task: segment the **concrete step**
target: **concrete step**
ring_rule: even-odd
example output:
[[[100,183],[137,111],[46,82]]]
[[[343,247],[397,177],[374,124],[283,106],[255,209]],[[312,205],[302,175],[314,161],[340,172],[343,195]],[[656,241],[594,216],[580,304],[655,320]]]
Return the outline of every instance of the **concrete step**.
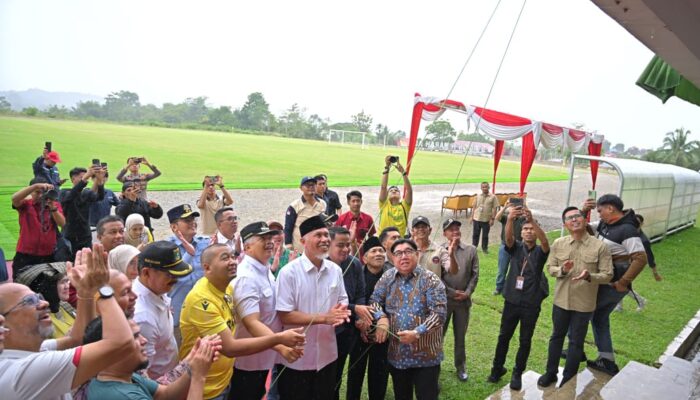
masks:
[[[545,388],[537,386],[537,379],[542,375],[531,370],[522,375],[522,381],[523,385],[521,391],[514,391],[509,388],[509,379],[510,375],[506,374],[503,379],[507,382],[505,386],[487,398],[490,400],[508,400],[513,399],[534,400],[545,399],[568,400],[574,399],[583,400],[598,400],[602,398],[599,395],[600,390],[611,378],[609,375],[593,370],[586,368],[564,385],[563,387],[559,388],[563,372],[563,368],[560,367],[558,375],[559,379],[557,383]]]
[[[658,369],[633,361],[629,362],[600,392],[602,399],[633,399],[637,400],[682,399],[689,399],[697,383],[698,370],[696,366],[685,360],[675,357],[667,357],[662,367]]]

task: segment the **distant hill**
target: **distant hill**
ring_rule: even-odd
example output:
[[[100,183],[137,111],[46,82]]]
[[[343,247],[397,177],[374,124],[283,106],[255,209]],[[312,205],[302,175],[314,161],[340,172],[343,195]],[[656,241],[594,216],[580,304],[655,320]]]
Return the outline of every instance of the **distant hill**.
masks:
[[[103,102],[103,97],[90,94],[70,92],[50,92],[39,89],[31,89],[22,91],[0,91],[0,96],[4,96],[11,105],[13,110],[19,111],[27,107],[35,107],[41,110],[45,110],[52,105],[64,106],[68,108],[75,106],[78,102],[85,101],[94,101]]]

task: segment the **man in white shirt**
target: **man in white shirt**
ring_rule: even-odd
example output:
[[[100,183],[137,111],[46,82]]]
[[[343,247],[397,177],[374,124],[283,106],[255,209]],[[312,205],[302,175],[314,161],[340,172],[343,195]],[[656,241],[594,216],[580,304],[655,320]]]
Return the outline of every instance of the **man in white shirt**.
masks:
[[[218,243],[227,245],[240,263],[245,255],[240,235],[237,234],[238,228],[238,217],[232,207],[224,207],[217,211],[214,216],[217,228],[217,230],[212,237],[211,244]]]
[[[133,342],[132,335],[123,312],[113,297],[113,291],[107,284],[109,276],[102,245],[95,244],[93,253],[87,248],[77,253],[75,266],[68,263],[68,274],[77,290],[79,300],[76,324],[84,307],[82,303],[94,307],[91,303],[96,302],[100,312],[105,318],[103,339],[92,344],[65,349],[66,340],[57,339],[54,343],[54,349],[39,352],[43,341],[52,334],[52,322],[49,316],[48,302],[24,285],[13,283],[0,284],[0,385],[3,400],[38,399],[72,399],[70,391],[77,388],[100,371],[108,367],[120,354],[129,349]]]
[[[334,327],[349,321],[348,298],[344,285],[342,271],[338,265],[327,259],[330,246],[329,232],[321,217],[315,215],[305,220],[300,226],[301,241],[304,251],[303,255],[288,264],[280,273],[278,280],[278,290],[276,308],[285,329],[296,327],[306,327],[306,343],[303,356],[294,362],[283,360],[284,369],[280,374],[278,385],[281,400],[295,399],[304,400],[312,399],[323,400],[333,398],[336,381],[336,363],[338,355]]]
[[[278,230],[271,230],[266,222],[255,222],[243,228],[240,234],[247,254],[238,268],[237,276],[232,283],[234,304],[236,305],[235,314],[237,328],[235,334],[236,339],[269,335],[282,330],[282,324],[275,310],[277,286],[274,276],[270,270],[269,262],[274,249],[273,237],[282,232]],[[265,394],[265,384],[269,370],[274,366],[278,354],[290,362],[294,362],[303,354],[303,350],[277,345],[271,349],[252,355],[238,357],[235,362],[233,377],[231,381],[231,391],[238,400],[260,400]]]
[[[139,256],[139,277],[133,282],[133,291],[138,296],[135,307],[134,320],[140,326],[142,335],[146,338],[148,342],[145,347],[149,361],[148,374],[151,379],[157,379],[174,368],[178,362],[178,349],[173,330],[173,316],[170,304],[170,299],[167,294],[172,288],[179,278],[189,275],[192,271],[192,267],[183,261],[178,246],[168,241],[158,241],[148,245]]]

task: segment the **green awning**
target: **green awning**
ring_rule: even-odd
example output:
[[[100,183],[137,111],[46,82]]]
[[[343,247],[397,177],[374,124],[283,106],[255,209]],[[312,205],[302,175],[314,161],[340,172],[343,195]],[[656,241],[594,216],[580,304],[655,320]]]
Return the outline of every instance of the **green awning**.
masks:
[[[660,98],[664,104],[670,97],[675,96],[694,104],[700,106],[700,90],[659,57],[655,55],[642,74],[637,81],[636,84],[655,96]]]

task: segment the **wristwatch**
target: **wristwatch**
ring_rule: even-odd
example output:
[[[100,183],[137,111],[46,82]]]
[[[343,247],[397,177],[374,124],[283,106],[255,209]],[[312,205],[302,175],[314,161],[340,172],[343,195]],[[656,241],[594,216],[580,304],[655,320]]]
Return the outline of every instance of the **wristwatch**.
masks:
[[[105,285],[98,289],[99,297],[101,299],[108,299],[114,296],[114,291],[112,287],[108,285]]]

